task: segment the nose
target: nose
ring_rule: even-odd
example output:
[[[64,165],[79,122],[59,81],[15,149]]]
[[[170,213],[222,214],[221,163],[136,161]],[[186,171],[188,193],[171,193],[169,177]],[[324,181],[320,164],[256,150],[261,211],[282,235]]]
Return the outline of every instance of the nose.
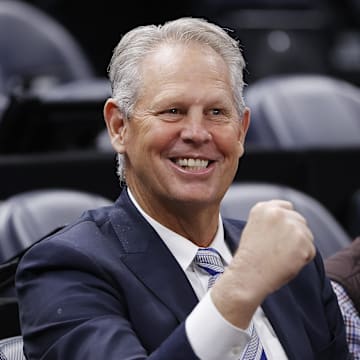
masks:
[[[202,113],[200,112],[196,112],[191,113],[189,112],[184,120],[183,125],[181,132],[181,139],[185,142],[192,142],[198,144],[209,142],[213,138],[206,126],[206,122]]]

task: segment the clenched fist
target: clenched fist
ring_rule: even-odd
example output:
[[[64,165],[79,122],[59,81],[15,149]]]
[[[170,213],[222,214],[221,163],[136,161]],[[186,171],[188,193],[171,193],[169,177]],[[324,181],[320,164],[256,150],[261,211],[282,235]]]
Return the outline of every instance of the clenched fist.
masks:
[[[250,211],[247,223],[242,234],[239,247],[227,269],[215,285],[212,292],[213,301],[223,316],[235,325],[241,327],[246,327],[256,309],[264,299],[268,295],[287,283],[298,274],[300,270],[314,258],[316,250],[313,241],[313,236],[303,216],[294,210],[291,202],[280,200],[273,200],[257,203]]]

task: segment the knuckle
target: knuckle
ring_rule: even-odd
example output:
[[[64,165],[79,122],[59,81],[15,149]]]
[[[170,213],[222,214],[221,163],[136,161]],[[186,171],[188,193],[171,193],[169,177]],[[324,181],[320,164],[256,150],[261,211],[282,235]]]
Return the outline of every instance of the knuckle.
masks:
[[[261,212],[264,207],[264,202],[257,202],[250,210],[249,214],[251,215],[258,214],[256,213]]]
[[[270,221],[276,223],[282,220],[284,215],[284,214],[281,208],[275,207],[270,207],[266,209],[266,213]]]

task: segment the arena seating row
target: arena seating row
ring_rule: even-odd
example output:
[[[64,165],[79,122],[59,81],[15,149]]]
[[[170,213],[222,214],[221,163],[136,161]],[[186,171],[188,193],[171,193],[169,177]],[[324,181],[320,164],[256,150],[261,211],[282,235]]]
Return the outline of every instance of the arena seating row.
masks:
[[[235,178],[235,182],[263,182],[286,185],[310,195],[322,203],[338,220],[347,229],[352,229],[350,235],[355,236],[359,228],[356,220],[351,220],[350,208],[356,209],[354,195],[360,186],[360,174],[356,166],[360,161],[360,148],[348,148],[347,149],[291,150],[270,150],[248,149],[240,162],[239,168]],[[64,152],[37,154],[28,154],[6,155],[0,156],[0,170],[1,176],[0,201],[20,192],[44,188],[57,188],[61,187],[93,192],[113,200],[120,194],[120,186],[116,173],[116,155],[112,152],[102,152],[95,150]]]

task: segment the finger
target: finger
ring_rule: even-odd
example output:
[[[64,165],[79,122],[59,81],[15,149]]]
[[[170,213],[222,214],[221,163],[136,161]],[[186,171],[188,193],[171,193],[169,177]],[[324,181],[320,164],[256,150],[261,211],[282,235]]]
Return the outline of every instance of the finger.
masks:
[[[313,244],[314,242],[314,236],[311,230],[312,229],[310,229],[307,227],[304,228],[304,229],[307,240],[308,238]]]
[[[289,210],[289,216],[290,216],[295,220],[303,224],[307,225],[307,221],[305,217],[302,214],[295,210],[291,210],[290,212]]]
[[[306,219],[301,213],[296,210],[292,202],[287,200],[277,199],[273,199],[275,200],[271,200],[268,202],[274,206],[279,207],[286,210],[289,210],[289,213],[293,218],[302,223],[307,224],[307,220]]]
[[[269,200],[269,204],[271,205],[280,207],[285,209],[292,210],[294,209],[294,207],[291,201],[280,199],[272,199],[274,200]]]

